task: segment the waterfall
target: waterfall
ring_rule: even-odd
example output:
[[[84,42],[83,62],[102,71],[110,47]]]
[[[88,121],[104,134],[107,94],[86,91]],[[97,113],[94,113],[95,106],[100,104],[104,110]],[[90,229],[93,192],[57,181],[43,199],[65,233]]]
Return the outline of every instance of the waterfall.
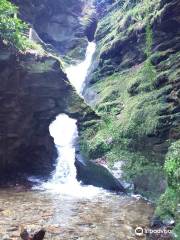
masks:
[[[74,86],[78,94],[82,96],[82,92],[85,85],[86,75],[87,77],[89,67],[90,67],[92,60],[92,58],[96,48],[96,44],[93,42],[89,42],[87,47],[85,60],[81,63],[77,65],[73,66],[73,65],[67,68],[66,70],[67,76],[72,85]]]
[[[63,184],[70,183],[76,179],[76,168],[74,167],[75,151],[75,146],[74,146],[76,139],[78,136],[77,128],[76,124],[76,120],[70,118],[66,115],[64,114],[60,114],[56,119],[50,126],[50,133],[54,138],[54,142],[55,142],[58,153],[58,155],[56,169],[52,177],[52,183],[58,184],[61,183]]]
[[[76,122],[76,120],[69,117],[65,114],[59,114],[56,118],[51,124],[49,128],[51,136],[55,139],[54,140],[58,153],[58,157],[56,163],[56,168],[51,178],[48,182],[43,183],[40,187],[44,189],[58,192],[62,194],[77,196],[77,197],[84,196],[93,196],[99,192],[98,188],[91,186],[83,186],[78,182],[76,178],[75,157],[75,146],[76,140],[78,136],[78,132]],[[91,66],[92,57],[95,51],[95,43],[89,43],[87,48],[85,60],[81,63],[77,65],[68,67],[66,70],[67,75],[69,80],[75,88],[78,94],[82,94],[83,89],[90,64]]]
[[[29,38],[31,41],[32,39],[33,41],[32,34],[33,29],[31,27],[29,30]]]

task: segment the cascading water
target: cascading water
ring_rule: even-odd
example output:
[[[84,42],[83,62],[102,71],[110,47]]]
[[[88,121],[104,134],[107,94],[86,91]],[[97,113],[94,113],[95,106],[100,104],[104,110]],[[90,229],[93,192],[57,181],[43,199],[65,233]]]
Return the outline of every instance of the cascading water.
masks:
[[[70,118],[66,115],[64,114],[60,114],[56,119],[50,126],[50,133],[54,138],[54,142],[55,142],[58,153],[58,155],[56,169],[52,177],[51,182],[51,183],[59,185],[58,184],[60,183],[65,184],[70,183],[76,179],[76,170],[74,166],[75,152],[75,146],[74,146],[76,139],[78,135],[76,124],[76,120]]]
[[[81,186],[79,182],[77,181],[76,176],[76,169],[74,164],[75,162],[75,143],[78,136],[78,132],[76,124],[76,120],[70,118],[64,114],[60,114],[55,120],[55,121],[51,123],[49,130],[51,135],[54,139],[56,146],[58,154],[56,168],[53,174],[51,179],[47,182],[42,184],[42,188],[50,190],[59,192],[65,194],[76,196],[91,196],[97,193],[99,189],[92,186]],[[95,43],[91,42],[92,43],[88,43],[85,60],[81,63],[75,66],[70,66],[66,71],[69,80],[75,88],[78,94],[82,94],[82,92],[85,82],[86,78],[92,59],[92,57],[95,51]]]
[[[33,191],[23,190],[19,192],[19,188],[0,189],[0,239],[19,239],[18,226],[23,226],[31,232],[36,232],[41,226],[46,229],[46,235],[45,239],[57,240],[62,239],[66,240],[75,239],[87,239],[85,240],[106,239],[127,239],[136,240],[135,229],[139,226],[149,229],[149,220],[154,216],[154,210],[151,205],[142,199],[126,196],[116,195],[91,186],[81,186],[76,179],[76,169],[74,165],[75,157],[75,144],[78,133],[75,119],[70,118],[64,114],[60,114],[50,126],[49,130],[54,139],[58,153],[56,168],[51,179],[47,182],[41,183],[39,179],[31,179],[32,181],[36,180],[36,184],[42,184],[34,188],[37,190],[46,190],[44,191]],[[82,93],[82,87],[90,64],[93,53],[93,45],[89,43],[86,60],[79,65],[71,67],[67,69],[69,79],[74,85],[78,92]],[[83,65],[86,69],[86,75],[84,71]],[[142,236],[142,240],[148,236]]]
[[[73,65],[67,68],[66,70],[67,76],[72,85],[74,86],[78,94],[82,95],[82,92],[85,85],[86,75],[87,77],[89,67],[90,67],[92,60],[92,58],[96,48],[96,44],[93,42],[89,42],[87,47],[85,60],[81,63],[77,65]]]

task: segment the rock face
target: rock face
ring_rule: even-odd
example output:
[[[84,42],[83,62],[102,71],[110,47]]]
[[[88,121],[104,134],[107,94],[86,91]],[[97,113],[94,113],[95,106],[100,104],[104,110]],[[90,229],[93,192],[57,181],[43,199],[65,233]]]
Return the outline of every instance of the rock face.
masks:
[[[59,113],[67,113],[71,118],[76,118],[80,134],[87,122],[100,119],[83,100],[75,93],[62,69],[60,62],[50,54],[46,53],[39,54],[34,51],[21,53],[0,43],[0,87],[1,95],[0,100],[1,106],[0,115],[1,119],[0,126],[0,180],[9,178],[10,180],[23,175],[29,175],[48,176],[53,169],[53,163],[57,156],[53,139],[50,135],[49,130],[49,125]],[[55,54],[59,54],[67,60],[80,59],[84,56],[87,39],[92,42],[97,25],[97,19],[93,5],[93,1],[67,1],[57,0],[50,3],[46,0],[40,1],[26,1],[13,0],[12,2],[19,6],[20,13],[20,17],[31,25],[30,37],[44,47],[47,51],[53,49]],[[113,190],[123,189],[116,179],[112,177],[108,171],[102,169],[100,176],[96,170],[97,166],[93,175],[94,181],[84,181],[84,183],[107,188]],[[84,178],[81,174],[87,174],[90,180],[89,171],[81,169],[81,173],[78,177],[82,180]],[[85,16],[86,21],[82,20]]]
[[[72,117],[79,119],[79,129],[81,124],[86,118],[91,120],[91,114],[95,117],[92,111],[74,91],[68,81],[66,76],[62,70],[59,61],[51,56],[45,55],[41,55],[30,53],[22,54],[6,47],[1,42],[0,49],[0,93],[1,91],[0,102],[1,105],[0,114],[0,176],[3,177],[13,178],[17,175],[24,174],[30,174],[46,176],[53,170],[53,161],[57,156],[53,140],[49,133],[49,125],[59,113],[66,113]]]
[[[123,192],[124,194],[125,190],[124,188],[121,184],[105,167],[95,163],[92,161],[85,160],[85,159],[80,156],[77,156],[75,164],[77,171],[77,180],[82,182],[83,184],[88,185],[92,185],[97,187],[101,187],[108,190],[118,192]]]
[[[85,132],[84,136],[91,136],[88,140],[89,152],[92,158],[96,158],[106,156],[109,161],[120,159],[127,163],[125,166],[125,172],[135,183],[138,192],[148,192],[149,186],[152,179],[147,180],[147,184],[141,184],[144,174],[148,177],[148,172],[147,168],[151,165],[150,169],[162,166],[169,143],[179,138],[180,114],[179,116],[180,104],[179,100],[180,76],[179,65],[180,43],[180,33],[179,29],[180,21],[179,14],[180,2],[177,0],[170,1],[166,0],[155,1],[150,2],[150,10],[143,8],[139,3],[129,6],[122,11],[120,0],[114,4],[107,1],[104,1],[109,9],[107,13],[103,12],[99,21],[95,37],[97,44],[97,50],[95,56],[93,69],[89,77],[89,85],[86,90],[85,94],[87,101],[93,105],[98,112],[104,116],[108,116],[113,113],[114,118],[109,120],[107,124],[93,129],[92,134]],[[160,170],[160,176],[156,178],[160,179],[161,185],[157,191],[157,197],[164,189],[166,184],[164,184],[163,174]],[[148,61],[146,56],[147,52],[148,37],[151,41],[151,31],[152,29],[152,49]],[[148,13],[154,16],[148,20],[144,17]],[[113,139],[111,144],[106,144],[108,137]],[[151,30],[147,29],[147,21],[149,20]],[[111,126],[115,126],[110,131],[108,130]]]
[[[37,1],[27,0],[23,1],[19,0],[13,0],[12,2],[19,6],[20,13],[20,17],[25,21],[31,24],[31,25],[36,31],[40,37],[46,44],[50,44],[56,52],[66,57],[66,60],[79,60],[84,58],[86,46],[87,46],[87,39],[86,37],[87,33],[83,18],[88,16],[87,12],[84,10],[93,6],[85,1],[77,0],[70,0],[66,1],[62,0],[55,0],[50,2],[47,0]],[[88,26],[89,29],[89,23]]]

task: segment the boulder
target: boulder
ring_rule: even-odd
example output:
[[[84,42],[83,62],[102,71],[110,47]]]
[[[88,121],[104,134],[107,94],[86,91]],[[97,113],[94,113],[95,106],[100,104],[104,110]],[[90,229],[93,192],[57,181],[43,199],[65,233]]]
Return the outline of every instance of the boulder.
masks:
[[[118,180],[112,175],[108,169],[103,166],[86,159],[79,155],[77,155],[76,159],[75,164],[77,171],[77,180],[82,182],[83,184],[88,185],[92,185],[94,186],[103,188],[108,190],[117,192],[121,192],[125,193],[125,189],[124,188]]]

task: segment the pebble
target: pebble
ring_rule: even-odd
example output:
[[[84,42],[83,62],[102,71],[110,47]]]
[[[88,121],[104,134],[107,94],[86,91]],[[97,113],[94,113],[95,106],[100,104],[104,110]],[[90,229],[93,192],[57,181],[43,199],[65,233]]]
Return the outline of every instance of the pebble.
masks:
[[[24,195],[19,193],[9,192],[10,191],[4,192],[0,190],[0,205],[3,210],[0,214],[0,240],[20,240],[20,227],[22,226],[28,230],[31,234],[42,228],[46,228],[46,235],[45,240],[70,240],[74,239],[85,240],[96,240],[108,239],[105,237],[109,236],[109,239],[118,239],[135,240],[131,227],[135,220],[140,225],[145,222],[147,225],[149,222],[149,218],[151,218],[153,213],[153,208],[144,201],[140,201],[133,198],[124,198],[114,195],[109,195],[103,198],[90,200],[92,201],[82,199],[80,200],[51,196],[40,193],[28,192]],[[9,199],[8,203],[5,199]],[[47,217],[47,220],[43,219]],[[139,213],[141,209],[141,214]]]
[[[18,227],[10,227],[12,228],[8,228],[7,231],[10,232],[17,231],[18,229]]]
[[[10,240],[12,239],[8,236],[10,235],[6,235],[4,236],[3,236],[2,240]]]

